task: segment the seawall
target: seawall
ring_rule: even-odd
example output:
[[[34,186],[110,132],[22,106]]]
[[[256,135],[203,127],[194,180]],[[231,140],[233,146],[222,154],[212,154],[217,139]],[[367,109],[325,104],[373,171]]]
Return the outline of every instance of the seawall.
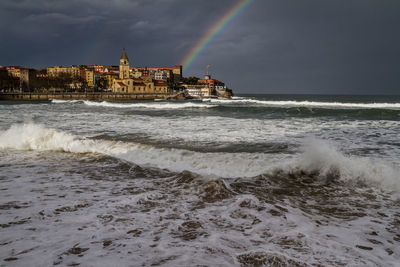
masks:
[[[110,101],[121,101],[142,100],[167,99],[173,99],[175,95],[171,94],[154,93],[154,94],[149,93],[143,94],[132,94],[134,93],[127,94],[121,93],[87,92],[89,93],[72,92],[68,93],[64,92],[65,93],[0,93],[0,100],[23,101],[43,101],[55,99],[64,100],[87,100]]]

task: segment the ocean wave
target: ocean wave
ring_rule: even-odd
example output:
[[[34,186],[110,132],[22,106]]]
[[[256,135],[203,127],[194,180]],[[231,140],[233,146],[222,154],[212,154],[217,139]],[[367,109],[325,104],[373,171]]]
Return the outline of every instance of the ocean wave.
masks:
[[[101,140],[94,140],[83,138],[79,138],[73,135],[58,130],[46,128],[43,125],[31,124],[17,124],[13,125],[7,130],[0,133],[0,149],[32,150],[45,151],[59,151],[75,153],[100,153],[128,161],[139,165],[166,169],[175,172],[189,171],[203,175],[215,175],[223,177],[252,177],[268,170],[270,168],[265,164],[268,156],[260,153],[207,153],[195,152],[183,149],[165,148],[158,148],[150,145],[146,145],[135,143],[117,142]]]
[[[65,100],[53,99],[51,103],[76,103],[80,102],[90,106],[96,106],[118,108],[136,108],[159,109],[173,109],[196,108],[214,108],[220,106],[231,106],[237,104],[249,107],[259,107],[261,106],[274,108],[310,108],[333,109],[377,109],[400,110],[400,103],[356,103],[334,102],[303,101],[284,101],[264,100],[260,100],[242,97],[234,97],[231,99],[203,99],[201,103],[191,102],[178,102],[162,101],[158,100],[153,102],[131,103],[121,103],[104,101],[100,102],[85,100]]]
[[[211,105],[202,103],[184,102],[162,102],[158,101],[154,102],[134,103],[113,103],[105,101],[101,102],[87,101],[83,101],[83,103],[89,106],[99,106],[103,107],[122,108],[136,108],[159,109],[173,109],[196,108],[207,108],[214,107]]]
[[[31,123],[27,124],[15,124],[5,131],[0,132],[0,150],[14,149],[18,150],[61,151],[75,153],[99,153],[131,162],[138,165],[165,169],[175,172],[189,171],[203,175],[211,175],[228,178],[248,177],[248,178],[263,174],[272,173],[279,170],[289,173],[317,173],[319,178],[338,179],[346,182],[359,181],[375,185],[387,190],[400,191],[400,170],[393,166],[379,160],[344,155],[333,146],[325,141],[317,141],[309,142],[302,153],[291,159],[263,153],[216,153],[196,152],[184,149],[166,148],[160,148],[150,145],[82,138],[54,129],[50,129],[40,125]]]
[[[101,142],[84,138],[79,138],[71,134],[61,131],[55,129],[47,128],[41,125],[32,123],[27,123],[23,124],[13,124],[8,130],[0,132],[0,149],[5,150],[9,149],[22,150],[47,151],[59,151],[75,153],[98,153],[109,154],[126,152],[126,147],[124,150],[124,146],[119,146],[117,142]]]
[[[382,160],[346,155],[341,152],[332,144],[326,141],[318,140],[307,140],[302,154],[288,163],[283,163],[278,169],[288,173],[294,174],[301,173],[302,175],[307,174],[317,175],[320,179],[324,179],[329,182],[329,180],[339,180],[345,182],[361,182],[374,185],[390,191],[394,190],[400,192],[400,169],[392,164],[388,164]]]
[[[64,100],[56,99],[52,99],[51,102],[55,104],[70,103],[76,103],[84,101],[82,100]]]
[[[338,109],[389,109],[400,110],[400,103],[355,103],[333,102],[328,102],[306,101],[275,101],[261,100],[246,98],[235,98],[231,99],[213,99],[205,100],[212,103],[223,104],[242,104],[259,105],[273,107],[286,107],[284,108],[293,107],[304,107],[315,108]]]

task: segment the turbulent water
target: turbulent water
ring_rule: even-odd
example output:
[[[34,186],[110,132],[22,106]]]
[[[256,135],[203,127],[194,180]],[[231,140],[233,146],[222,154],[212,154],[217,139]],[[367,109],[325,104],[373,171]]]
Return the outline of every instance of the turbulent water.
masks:
[[[122,103],[82,101],[19,102],[0,102],[0,266],[27,266],[158,266],[400,266],[400,97],[370,96],[278,96],[242,96],[227,100],[218,99],[188,102],[144,102]]]

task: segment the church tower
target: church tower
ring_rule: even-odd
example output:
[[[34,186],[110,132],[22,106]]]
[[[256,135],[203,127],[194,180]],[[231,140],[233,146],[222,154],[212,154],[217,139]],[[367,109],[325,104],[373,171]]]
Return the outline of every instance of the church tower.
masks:
[[[119,78],[122,79],[126,79],[130,78],[129,71],[129,62],[125,49],[123,49],[122,55],[120,59],[120,63],[119,70],[120,71]]]

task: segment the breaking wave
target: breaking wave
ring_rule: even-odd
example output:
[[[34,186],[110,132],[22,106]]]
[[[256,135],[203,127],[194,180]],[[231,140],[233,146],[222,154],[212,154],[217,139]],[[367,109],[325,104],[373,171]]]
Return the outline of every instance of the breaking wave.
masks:
[[[8,130],[0,132],[0,149],[4,150],[8,149],[23,150],[48,151],[59,151],[75,153],[104,153],[104,154],[125,152],[123,146],[119,146],[117,142],[99,142],[95,140],[85,139],[87,138],[80,139],[71,134],[53,129],[46,128],[41,125],[30,123],[24,124],[13,124]]]
[[[341,152],[332,144],[326,141],[316,140],[307,140],[303,153],[292,162],[288,164],[283,164],[280,168],[288,173],[295,174],[299,173],[306,174],[317,174],[319,179],[332,180],[339,180],[345,182],[362,182],[376,185],[390,191],[392,190],[400,192],[400,169],[392,164],[389,164],[381,160],[364,157],[359,157],[346,155]]]
[[[14,124],[9,129],[0,132],[0,149],[5,150],[9,149],[24,150],[53,151],[60,151],[76,153],[99,153],[128,161],[138,165],[165,169],[175,172],[189,171],[203,175],[209,175],[229,178],[246,177],[250,178],[258,175],[272,173],[278,170],[289,173],[317,173],[319,178],[336,179],[346,182],[359,181],[378,186],[389,191],[400,191],[400,171],[397,167],[378,160],[344,155],[329,143],[321,141],[309,142],[305,147],[304,152],[292,159],[287,159],[283,160],[264,153],[208,153],[196,152],[184,149],[164,148],[141,144],[100,140],[94,140],[82,138],[54,129],[50,129],[40,125],[30,123],[28,124]]]
[[[331,102],[302,101],[272,101],[252,99],[248,98],[238,97],[239,98],[227,99],[208,99],[203,101],[214,103],[225,104],[252,104],[268,106],[273,107],[303,107],[335,109],[389,109],[400,110],[400,103],[353,103]]]
[[[113,103],[104,101],[102,102],[87,101],[83,101],[83,103],[89,106],[114,107],[112,108],[137,108],[160,109],[171,109],[194,108],[209,108],[213,106],[206,104],[202,103],[184,102],[164,102],[162,103],[158,101],[157,102],[139,103]]]
[[[56,99],[52,99],[51,102],[55,104],[60,103],[75,103],[82,102],[82,100],[64,100]]]
[[[102,102],[83,100],[63,100],[53,99],[51,103],[82,103],[88,106],[110,107],[115,108],[135,108],[158,109],[173,109],[196,108],[211,108],[240,105],[240,106],[245,105],[245,107],[258,107],[281,108],[310,108],[331,109],[338,110],[342,109],[346,110],[355,109],[353,110],[367,109],[400,110],[400,103],[354,103],[332,102],[302,101],[284,101],[260,100],[242,97],[234,97],[231,99],[203,99],[202,102],[188,102],[166,101],[153,101],[137,103],[122,103],[102,101]]]
[[[146,102],[136,103],[126,103],[110,102],[104,101],[100,102],[85,100],[64,100],[52,99],[52,103],[56,104],[75,103],[82,103],[88,106],[106,107],[115,108],[136,108],[159,109],[173,109],[196,108],[209,108],[214,107],[214,105],[204,104],[206,103],[185,102],[170,102],[158,100]]]
[[[0,133],[0,149],[32,150],[45,151],[59,151],[75,153],[100,153],[128,161],[140,165],[165,169],[176,172],[189,171],[204,175],[215,175],[225,177],[252,177],[268,170],[268,166],[265,164],[266,158],[262,154],[252,153],[207,153],[195,152],[183,149],[165,148],[158,148],[150,145],[146,145],[135,143],[131,143],[100,140],[94,140],[83,138],[79,138],[73,135],[58,130],[45,128],[44,126],[35,124],[15,124],[7,130]]]

